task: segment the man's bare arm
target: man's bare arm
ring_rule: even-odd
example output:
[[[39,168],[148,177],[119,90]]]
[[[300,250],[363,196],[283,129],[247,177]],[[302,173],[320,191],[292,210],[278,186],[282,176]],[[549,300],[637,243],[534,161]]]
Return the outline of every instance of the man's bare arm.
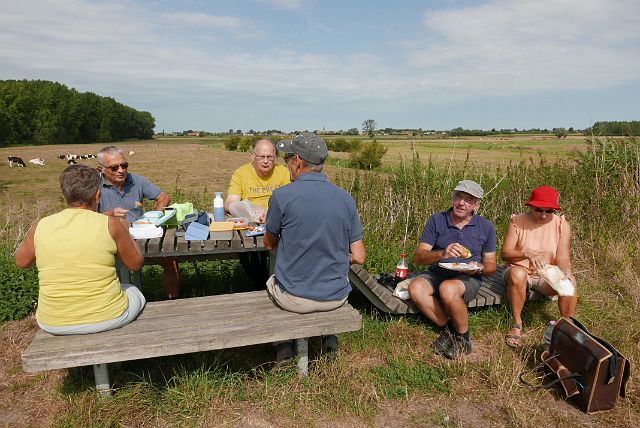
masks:
[[[155,210],[160,211],[164,210],[170,203],[171,201],[170,197],[163,190],[158,196],[155,203],[154,208]]]
[[[364,245],[362,240],[357,240],[359,241],[352,242],[349,247],[349,252],[350,264],[358,264],[362,265],[364,263],[366,255]]]
[[[465,247],[458,243],[449,244],[445,249],[439,250],[432,250],[433,246],[429,244],[421,242],[414,253],[414,263],[418,265],[430,265],[435,264],[446,258],[455,258],[460,257]]]
[[[229,208],[231,203],[236,202],[241,200],[241,196],[239,195],[228,195],[224,202],[224,204],[225,212],[230,213]]]
[[[279,240],[277,236],[273,235],[267,231],[266,231],[264,235],[263,240],[265,247],[270,250],[277,247],[278,241]]]

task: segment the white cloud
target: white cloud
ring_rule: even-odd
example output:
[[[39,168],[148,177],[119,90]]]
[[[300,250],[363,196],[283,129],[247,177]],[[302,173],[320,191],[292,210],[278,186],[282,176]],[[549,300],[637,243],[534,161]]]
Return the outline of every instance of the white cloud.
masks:
[[[362,46],[359,51],[349,51],[340,46],[334,54],[317,34],[330,34],[333,30],[318,18],[314,31],[304,34],[279,33],[282,38],[297,37],[298,52],[269,43],[268,25],[239,16],[218,15],[198,12],[170,12],[127,0],[100,1],[74,0],[46,1],[24,0],[19,2],[0,0],[0,78],[36,78],[60,81],[81,90],[89,90],[112,97],[194,108],[239,100],[301,100],[326,104],[366,100],[366,105],[383,104],[387,107],[407,98],[433,104],[487,95],[531,94],[574,88],[600,88],[637,80],[640,73],[640,31],[634,20],[640,15],[640,3],[635,0],[493,0],[481,5],[455,9],[427,11],[423,16],[424,33],[407,40],[388,40],[393,52],[383,45]],[[279,5],[303,7],[302,1],[279,2]],[[346,29],[340,29],[346,38],[350,36]]]
[[[256,0],[262,3],[266,4],[278,9],[285,9],[290,10],[301,9],[304,5],[304,0]]]
[[[202,13],[171,12],[173,13],[160,13],[159,15],[165,19],[165,23],[171,23],[183,25],[188,25],[203,26],[213,28],[230,28],[235,29],[241,27],[243,23],[241,19],[235,17],[223,16],[214,16]]]
[[[425,89],[477,94],[508,94],[580,88],[600,88],[635,80],[640,76],[640,31],[634,17],[640,16],[640,3],[633,0],[495,0],[481,6],[452,10],[426,12],[424,22],[428,35],[421,45],[409,42],[409,60],[416,72],[424,73],[425,79],[419,83]]]

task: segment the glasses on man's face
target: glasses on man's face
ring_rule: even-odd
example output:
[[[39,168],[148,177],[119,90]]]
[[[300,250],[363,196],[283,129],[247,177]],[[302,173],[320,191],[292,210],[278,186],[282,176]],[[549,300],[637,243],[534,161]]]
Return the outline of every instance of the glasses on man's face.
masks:
[[[460,192],[456,192],[455,194],[454,192],[453,199],[457,201],[463,200],[467,205],[472,205],[476,203],[478,199],[470,195],[465,194]]]
[[[533,208],[534,211],[539,213],[543,213],[551,214],[555,213],[556,210],[554,209],[549,209],[537,208]]]
[[[114,172],[117,172],[121,167],[124,171],[125,170],[128,168],[128,162],[124,162],[124,163],[117,164],[109,166],[102,165],[103,168],[105,168],[109,169]]]
[[[263,161],[269,161],[271,162],[275,160],[275,156],[271,155],[257,155],[254,151],[253,154],[258,160]]]

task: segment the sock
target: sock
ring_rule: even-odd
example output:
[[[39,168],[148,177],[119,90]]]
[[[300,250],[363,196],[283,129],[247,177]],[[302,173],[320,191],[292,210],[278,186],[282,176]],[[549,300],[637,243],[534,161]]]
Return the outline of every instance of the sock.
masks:
[[[445,325],[443,328],[446,328],[452,334],[456,332],[455,328],[451,320],[449,320]]]
[[[458,333],[457,330],[454,334],[458,337],[461,337],[465,339],[465,340],[469,340],[470,339],[469,332],[467,331],[463,333]]]

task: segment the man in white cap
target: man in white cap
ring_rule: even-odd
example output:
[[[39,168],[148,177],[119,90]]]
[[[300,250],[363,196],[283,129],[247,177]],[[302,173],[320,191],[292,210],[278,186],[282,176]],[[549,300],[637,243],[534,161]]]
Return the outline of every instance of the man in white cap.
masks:
[[[362,239],[362,228],[354,201],[347,192],[328,181],[326,176],[321,173],[328,152],[325,142],[315,134],[304,133],[291,139],[277,142],[277,149],[284,154],[292,183],[276,189],[272,193],[266,218],[265,246],[270,249],[278,247],[274,274],[267,282],[267,290],[274,302],[283,309],[299,313],[304,313],[333,310],[344,304],[351,289],[347,277],[350,263],[364,264],[365,251]],[[292,342],[281,342],[276,345],[278,363],[285,362],[293,357]],[[333,336],[323,337],[323,351],[329,353],[337,351],[337,338]]]
[[[493,223],[475,213],[485,192],[479,184],[470,180],[461,180],[455,188],[452,197],[452,206],[449,210],[434,214],[427,220],[419,245],[414,255],[414,262],[419,265],[430,265],[429,269],[412,280],[409,285],[409,292],[413,301],[424,315],[441,328],[440,336],[432,343],[433,351],[448,358],[452,358],[471,353],[472,347],[468,329],[468,314],[466,304],[475,297],[481,285],[481,275],[489,276],[496,272],[496,234]],[[460,271],[459,263],[470,264]]]

